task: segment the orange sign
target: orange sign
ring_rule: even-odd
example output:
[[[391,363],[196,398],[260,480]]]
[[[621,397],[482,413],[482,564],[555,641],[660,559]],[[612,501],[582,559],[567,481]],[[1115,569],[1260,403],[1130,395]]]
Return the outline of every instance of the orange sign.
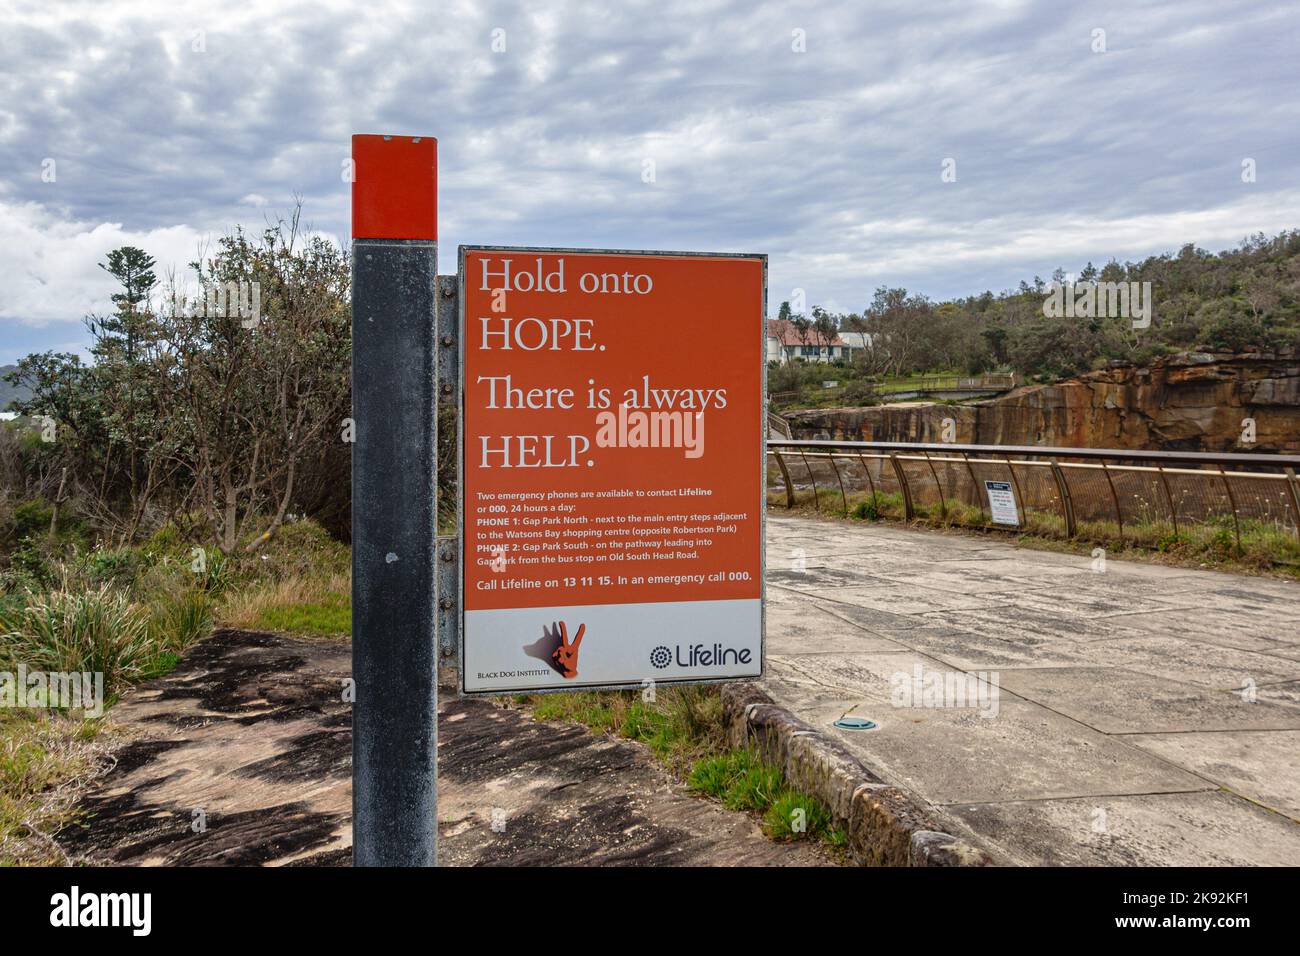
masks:
[[[461,247],[462,300],[462,666],[465,691],[500,692],[556,687],[619,685],[759,676],[762,669],[762,600],[765,257]]]

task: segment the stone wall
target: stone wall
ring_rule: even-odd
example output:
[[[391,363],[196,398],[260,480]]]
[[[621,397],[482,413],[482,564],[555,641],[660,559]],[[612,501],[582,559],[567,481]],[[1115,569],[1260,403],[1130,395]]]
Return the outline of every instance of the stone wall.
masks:
[[[1196,352],[1171,356],[1144,367],[1119,365],[1056,384],[1027,386],[995,399],[962,405],[906,404],[809,410],[785,413],[795,437],[886,441],[941,442],[944,419],[952,419],[956,426],[955,442],[977,444],[1038,444],[1055,446],[1300,454],[1300,354],[1216,354]],[[1243,418],[1255,419],[1255,443],[1242,442]]]

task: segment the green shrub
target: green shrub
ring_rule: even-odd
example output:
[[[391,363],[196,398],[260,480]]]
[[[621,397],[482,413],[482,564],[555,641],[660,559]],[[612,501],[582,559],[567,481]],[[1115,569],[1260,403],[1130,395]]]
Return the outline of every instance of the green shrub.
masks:
[[[771,838],[781,841],[818,838],[829,834],[832,829],[832,817],[827,807],[814,797],[786,789],[773,800],[764,815],[764,828]]]
[[[735,810],[765,811],[784,788],[783,775],[779,767],[765,762],[753,751],[737,750],[729,753],[702,759],[696,763],[687,779],[688,788],[696,792],[720,799],[727,808]]]
[[[213,625],[211,596],[205,591],[197,588],[156,597],[150,604],[149,632],[151,642],[156,647],[179,651],[183,650],[209,633]]]
[[[764,812],[776,799],[784,789],[784,777],[780,768],[756,759],[742,774],[737,777],[723,799],[723,803],[728,809]]]
[[[10,554],[10,572],[16,578],[36,589],[42,589],[52,586],[55,578],[53,566],[42,548],[29,540]]]
[[[97,589],[80,592],[55,591],[42,595],[32,595],[24,607],[6,609],[0,620],[0,658],[11,672],[22,662],[30,669],[51,672],[90,672],[104,674],[105,693],[111,696],[125,683],[137,679],[145,667],[156,655],[149,633],[149,618],[146,612],[132,603],[126,593],[104,585]]]
[[[876,521],[880,520],[881,515],[876,496],[873,495],[866,500],[860,502],[852,512],[853,516],[859,519],[864,520]]]
[[[350,548],[333,538],[317,523],[308,518],[285,523],[273,538],[255,552],[237,551],[229,558],[237,567],[230,570],[243,576],[304,577],[317,577],[349,571],[351,566]]]
[[[85,566],[89,583],[93,586],[109,584],[122,588],[128,588],[134,585],[137,577],[147,565],[147,558],[138,548],[122,547],[114,549],[95,549],[85,556]]]
[[[13,519],[14,537],[18,540],[48,534],[53,514],[53,509],[40,500],[27,500],[16,506]]]
[[[752,756],[743,750],[704,758],[696,762],[687,779],[687,787],[694,792],[721,800],[752,760]]]

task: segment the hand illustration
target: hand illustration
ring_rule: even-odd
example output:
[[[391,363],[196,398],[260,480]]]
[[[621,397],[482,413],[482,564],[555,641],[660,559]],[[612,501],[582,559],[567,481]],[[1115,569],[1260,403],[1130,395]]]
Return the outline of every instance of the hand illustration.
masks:
[[[580,625],[572,642],[569,642],[566,624],[562,620],[559,624],[561,643],[552,653],[552,659],[564,678],[571,679],[577,676],[577,662],[579,648],[585,632],[585,624]]]

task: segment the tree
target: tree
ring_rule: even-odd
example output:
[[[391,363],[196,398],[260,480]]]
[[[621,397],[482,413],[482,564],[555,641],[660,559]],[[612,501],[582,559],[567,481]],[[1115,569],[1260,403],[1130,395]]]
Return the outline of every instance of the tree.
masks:
[[[839,324],[838,318],[819,306],[814,306],[811,324],[811,330],[818,345],[823,346],[828,346],[838,338]]]
[[[143,305],[158,282],[154,272],[155,260],[141,249],[131,246],[125,246],[108,252],[107,263],[100,263],[100,267],[118,279],[122,286],[122,291],[111,295],[111,300],[117,307],[116,315],[97,319],[101,343],[122,347],[127,363],[133,362],[137,339],[140,333],[139,322]]]
[[[887,354],[886,367],[895,375],[905,375],[922,367],[917,358],[927,345],[926,337],[934,332],[931,322],[934,307],[924,295],[909,295],[906,288],[877,287],[871,302],[863,312],[863,323],[874,341]]]
[[[337,455],[341,447],[340,430],[350,408],[350,264],[346,252],[319,236],[303,238],[299,207],[288,221],[280,221],[253,240],[240,230],[221,240],[216,256],[194,266],[204,283],[258,283],[262,308],[261,321],[249,328],[237,315],[175,314],[167,322],[165,335],[177,358],[177,406],[190,430],[178,447],[185,471],[193,480],[188,499],[205,515],[221,550],[257,549],[277,533],[293,503],[304,469]]]
[[[340,433],[350,408],[349,260],[345,251],[321,237],[304,238],[297,209],[289,222],[278,222],[254,239],[239,230],[222,240],[216,255],[194,266],[203,284],[256,283],[261,291],[261,320],[247,324],[234,309],[150,309],[149,294],[156,286],[152,259],[135,249],[114,250],[104,268],[122,282],[113,316],[87,318],[95,339],[92,365],[83,365],[76,356],[53,353],[27,356],[9,378],[33,389],[19,411],[50,415],[57,420],[59,441],[38,449],[42,495],[65,473],[74,481],[83,512],[99,532],[125,542],[171,519],[187,533],[212,540],[224,551],[260,548],[303,503],[334,514],[333,527],[347,526],[349,450]]]
[[[85,322],[94,339],[91,351],[95,359],[94,371],[109,439],[103,454],[110,460],[117,455],[125,456],[125,494],[128,504],[119,533],[128,541],[140,527],[146,512],[176,466],[169,458],[169,436],[174,430],[169,401],[171,390],[165,371],[167,360],[157,319],[147,302],[157,282],[154,259],[138,247],[127,246],[112,250],[100,267],[118,279],[122,290],[110,296],[118,311],[110,316],[88,316]],[[94,499],[102,504],[111,491],[106,473]],[[104,506],[103,519],[108,520],[122,512]]]

